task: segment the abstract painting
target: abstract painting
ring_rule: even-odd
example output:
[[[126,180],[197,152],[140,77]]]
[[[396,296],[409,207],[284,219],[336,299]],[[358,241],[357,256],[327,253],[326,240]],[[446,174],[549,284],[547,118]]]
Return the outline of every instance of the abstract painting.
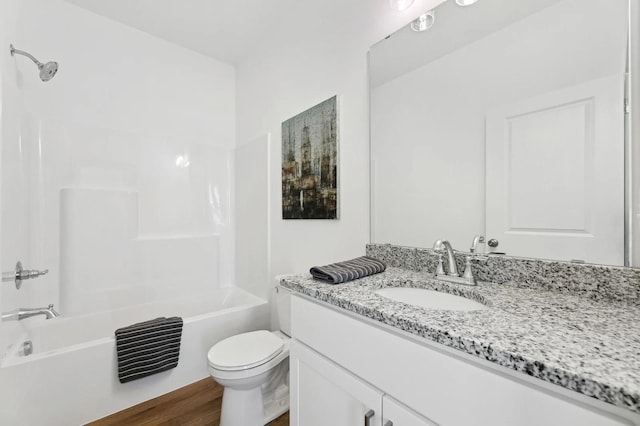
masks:
[[[283,219],[338,219],[338,160],[337,156],[338,138],[338,113],[337,96],[333,96],[317,105],[289,119],[282,123],[282,211]]]

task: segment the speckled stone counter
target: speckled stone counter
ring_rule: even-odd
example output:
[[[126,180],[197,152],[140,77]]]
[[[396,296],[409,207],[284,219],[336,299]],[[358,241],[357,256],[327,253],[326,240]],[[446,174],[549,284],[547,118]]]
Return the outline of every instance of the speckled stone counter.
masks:
[[[640,413],[640,305],[612,300],[594,299],[538,288],[529,288],[482,282],[473,287],[435,281],[429,273],[390,267],[383,273],[338,285],[326,284],[315,280],[308,274],[287,276],[280,281],[283,286],[294,291],[480,358],[609,403]],[[470,298],[487,305],[490,309],[467,312],[425,309],[394,301],[375,294],[375,290],[386,287],[419,287],[437,290]]]
[[[502,284],[525,288],[534,288],[582,296],[595,300],[603,299],[640,305],[640,268],[633,268],[592,264],[584,264],[562,261],[516,257],[510,256],[481,255],[474,257],[473,268],[475,277],[480,281]],[[436,272],[437,253],[432,249],[397,246],[389,244],[367,244],[366,255],[385,262],[389,266],[420,272]],[[464,271],[465,257],[471,253],[455,251],[456,262],[460,271]],[[448,262],[445,255],[443,259],[445,269],[448,270]]]

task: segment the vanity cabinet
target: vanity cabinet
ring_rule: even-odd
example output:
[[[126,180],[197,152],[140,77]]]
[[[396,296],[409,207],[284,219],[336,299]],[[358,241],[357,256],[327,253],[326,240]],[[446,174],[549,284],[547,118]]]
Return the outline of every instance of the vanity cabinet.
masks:
[[[291,425],[308,426],[344,425],[387,426],[399,425],[410,426],[435,426],[435,424],[424,419],[381,391],[321,355],[300,342],[293,340],[290,347],[290,372],[291,394],[295,396],[295,404],[291,405],[290,418]]]
[[[306,426],[324,425],[419,426],[431,425],[450,426],[477,425],[508,426],[568,425],[601,426],[640,425],[640,415],[525,375],[429,341],[364,317],[305,296],[293,295],[291,302],[291,426]],[[365,414],[373,409],[373,416],[365,424]]]

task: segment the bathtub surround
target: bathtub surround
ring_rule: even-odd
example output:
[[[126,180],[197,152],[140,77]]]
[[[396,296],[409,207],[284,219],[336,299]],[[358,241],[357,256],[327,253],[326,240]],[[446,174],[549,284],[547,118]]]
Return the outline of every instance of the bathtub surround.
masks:
[[[81,315],[179,296],[184,291],[200,294],[233,284],[233,230],[231,222],[232,156],[235,140],[235,79],[232,67],[97,15],[63,1],[9,0],[7,7],[12,21],[2,28],[5,37],[43,58],[55,58],[62,66],[54,79],[44,84],[33,73],[33,64],[23,58],[11,57],[7,49],[2,56],[3,112],[3,161],[2,270],[10,270],[20,258],[28,268],[51,270],[49,274],[27,283],[18,292],[2,286],[2,311],[19,306],[44,306],[52,302],[63,316]]]
[[[637,338],[640,333],[640,307],[632,300],[625,304],[603,297],[597,298],[585,297],[579,293],[559,293],[536,287],[522,287],[492,283],[480,283],[477,287],[434,281],[431,273],[391,267],[383,273],[336,286],[321,283],[306,274],[287,277],[281,281],[283,286],[297,292],[412,334],[498,365],[640,414],[640,343]],[[465,312],[424,309],[391,300],[373,293],[383,287],[412,287],[443,291],[467,297],[487,305],[489,309]]]
[[[640,269],[602,265],[574,263],[550,260],[523,258],[503,255],[487,255],[479,254],[472,262],[473,273],[478,281],[512,286],[520,288],[538,289],[582,296],[594,300],[607,300],[628,305],[640,305]],[[367,244],[366,255],[380,260],[391,266],[413,271],[434,274],[438,257],[433,249],[397,246],[389,244]],[[473,254],[464,252],[456,252],[455,256],[459,271],[464,269],[466,257]],[[445,268],[449,268],[446,257],[444,258]]]
[[[235,79],[233,67],[59,0],[8,0],[0,2],[0,38],[3,48],[0,56],[2,165],[2,271],[12,270],[19,259],[30,269],[50,269],[50,274],[24,283],[20,291],[3,283],[0,298],[3,313],[19,307],[46,306],[52,302],[61,315],[60,321],[29,319],[0,327],[0,346],[0,424],[79,424],[144,401],[207,376],[203,355],[213,343],[235,333],[269,327],[268,306],[263,299],[239,300],[224,288],[233,286],[234,253],[232,212],[233,152],[235,145]],[[123,385],[118,382],[113,334],[116,328],[155,317],[177,315],[185,317],[180,363],[176,368]],[[59,60],[60,68],[54,79],[43,84],[28,59],[10,56],[9,43],[33,52],[38,58]],[[25,341],[33,341],[33,355],[19,356],[20,349]],[[189,306],[200,306],[201,310],[189,311]]]

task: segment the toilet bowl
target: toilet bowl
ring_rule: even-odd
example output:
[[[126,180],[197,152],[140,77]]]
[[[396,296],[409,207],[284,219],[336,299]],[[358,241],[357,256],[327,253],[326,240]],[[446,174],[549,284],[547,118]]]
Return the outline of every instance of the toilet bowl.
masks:
[[[221,341],[212,346],[207,355],[208,361],[208,371],[215,381],[224,387],[220,422],[220,426],[262,426],[284,413],[289,409],[288,376],[289,337],[284,333],[289,331],[289,291],[279,287],[276,302],[282,331],[259,330],[235,335]]]

